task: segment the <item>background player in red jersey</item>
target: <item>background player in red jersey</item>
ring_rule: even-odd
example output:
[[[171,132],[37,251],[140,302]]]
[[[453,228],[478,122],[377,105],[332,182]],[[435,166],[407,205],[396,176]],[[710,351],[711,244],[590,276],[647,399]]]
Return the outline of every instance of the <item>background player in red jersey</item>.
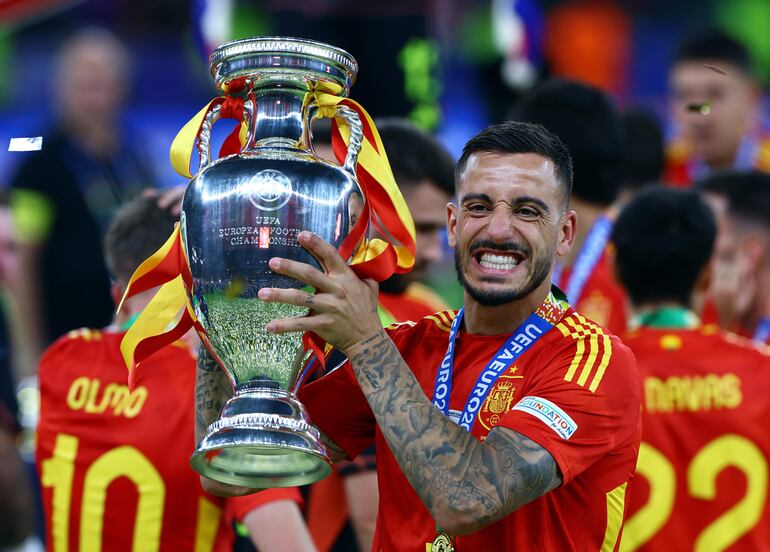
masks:
[[[313,316],[273,321],[266,326],[272,332],[315,331],[349,357],[348,363],[305,388],[301,395],[313,419],[329,437],[329,446],[336,456],[352,456],[376,440],[381,501],[375,550],[444,550],[451,540],[456,550],[616,550],[622,525],[625,487],[634,469],[640,432],[637,376],[630,352],[619,340],[572,310],[551,288],[550,277],[557,257],[567,255],[574,239],[576,215],[568,209],[572,167],[565,145],[538,124],[508,123],[490,127],[467,143],[457,169],[458,204],[448,208],[448,233],[465,293],[464,311],[442,313],[384,332],[376,315],[376,287],[372,281],[360,281],[329,244],[308,233],[300,234],[301,243],[321,259],[329,274],[283,259],[271,259],[271,269],[312,283],[319,292],[314,295],[273,288],[259,290],[261,299],[312,306]]]
[[[754,62],[745,46],[720,30],[705,29],[688,37],[680,44],[669,73],[670,91],[670,107],[677,134],[667,148],[664,181],[675,186],[685,187],[715,170],[733,168],[745,170],[753,168],[770,172],[770,134],[762,126],[762,91],[755,72]]]
[[[713,274],[710,292],[722,327],[765,344],[770,344],[770,175],[757,171],[745,172],[726,172],[714,174],[700,183],[699,187],[707,196],[717,216],[718,235],[713,256]]]
[[[571,206],[577,214],[579,222],[572,251],[560,259],[554,272],[554,283],[566,293],[568,299],[580,313],[615,333],[623,332],[626,324],[625,296],[621,287],[614,279],[609,241],[614,215],[610,209],[618,197],[622,181],[620,164],[623,147],[622,123],[610,97],[600,89],[580,83],[558,79],[552,79],[537,87],[517,104],[513,112],[513,119],[541,124],[560,138],[569,149],[575,168],[574,186],[572,191]]]
[[[616,222],[613,238],[617,246],[617,269],[633,303],[632,329],[623,339],[635,354],[643,388],[643,440],[640,450],[637,475],[630,485],[630,515],[625,528],[622,550],[706,550],[757,551],[770,549],[770,509],[768,505],[768,476],[770,460],[770,436],[766,428],[770,412],[770,357],[751,345],[750,341],[719,332],[715,326],[703,326],[691,309],[695,296],[706,288],[709,258],[715,238],[715,221],[706,204],[696,193],[666,189],[647,190],[625,208]]]
[[[230,551],[234,539],[233,520],[242,520],[249,529],[252,540],[260,550],[313,550],[297,505],[299,497],[297,489],[280,489],[251,497],[224,499],[206,494],[200,487],[198,475],[189,467],[188,460],[194,448],[193,407],[195,360],[182,342],[162,350],[141,365],[133,391],[129,392],[126,372],[119,348],[124,332],[152,295],[147,293],[127,301],[114,325],[103,330],[80,329],[57,341],[45,354],[40,363],[41,416],[38,428],[37,460],[43,493],[48,551],[93,550]],[[147,196],[133,201],[118,213],[105,239],[107,264],[117,279],[113,292],[117,300],[136,266],[166,240],[176,217],[156,205],[157,198]]]

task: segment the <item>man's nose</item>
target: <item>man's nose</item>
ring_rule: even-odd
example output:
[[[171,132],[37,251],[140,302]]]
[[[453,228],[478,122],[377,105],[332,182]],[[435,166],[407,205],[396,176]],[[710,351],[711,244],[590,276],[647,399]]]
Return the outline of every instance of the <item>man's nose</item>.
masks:
[[[508,241],[512,238],[515,232],[514,225],[514,220],[507,205],[497,205],[488,218],[487,233],[488,237],[493,240]]]

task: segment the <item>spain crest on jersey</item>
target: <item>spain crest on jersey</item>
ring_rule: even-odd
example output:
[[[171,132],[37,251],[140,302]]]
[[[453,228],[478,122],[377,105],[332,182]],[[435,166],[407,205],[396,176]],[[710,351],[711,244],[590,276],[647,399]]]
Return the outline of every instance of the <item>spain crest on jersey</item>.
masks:
[[[491,430],[499,422],[500,418],[513,407],[516,390],[516,380],[524,377],[516,374],[518,368],[514,365],[505,374],[501,375],[494,385],[478,414],[478,420],[487,431]]]

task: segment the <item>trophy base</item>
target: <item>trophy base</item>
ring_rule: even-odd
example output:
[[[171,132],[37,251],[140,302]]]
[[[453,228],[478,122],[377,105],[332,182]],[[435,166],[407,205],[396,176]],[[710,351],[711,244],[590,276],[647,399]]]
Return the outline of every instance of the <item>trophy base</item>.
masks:
[[[331,472],[331,462],[317,429],[307,422],[304,407],[288,393],[280,389],[255,388],[246,384],[237,388],[235,396],[227,402],[218,420],[209,426],[209,431],[199,444],[190,461],[192,468],[205,477],[227,484],[256,488],[290,487],[309,484],[324,478]]]

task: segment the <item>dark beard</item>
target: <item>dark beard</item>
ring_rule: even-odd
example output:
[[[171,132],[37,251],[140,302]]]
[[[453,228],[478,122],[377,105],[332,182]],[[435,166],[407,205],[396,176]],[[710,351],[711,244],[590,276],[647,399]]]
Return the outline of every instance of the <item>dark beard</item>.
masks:
[[[459,282],[472,298],[481,305],[493,307],[499,306],[519,300],[527,296],[540,286],[549,275],[551,270],[551,260],[547,257],[535,259],[529,256],[529,252],[517,244],[497,244],[479,243],[470,248],[469,251],[480,246],[504,252],[520,252],[525,253],[533,267],[530,279],[519,289],[507,289],[495,291],[483,291],[473,287],[468,283],[463,272],[459,251],[459,247],[455,249],[455,268]]]

